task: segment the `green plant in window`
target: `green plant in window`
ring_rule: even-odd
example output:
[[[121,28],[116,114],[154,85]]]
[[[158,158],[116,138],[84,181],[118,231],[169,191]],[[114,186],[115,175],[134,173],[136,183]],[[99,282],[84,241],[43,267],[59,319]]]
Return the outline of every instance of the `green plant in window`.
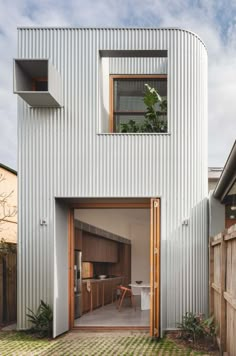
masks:
[[[145,120],[141,125],[133,120],[129,120],[129,123],[120,123],[121,133],[132,133],[137,132],[144,133],[167,132],[167,100],[161,97],[158,93],[156,89],[151,87],[147,84],[145,84],[144,103],[146,105]]]
[[[129,120],[129,122],[127,123],[122,123],[120,124],[121,128],[121,132],[123,133],[127,133],[127,132],[131,133],[140,132],[140,126],[133,120]]]
[[[167,128],[166,114],[167,112],[167,100],[162,98],[158,93],[156,89],[155,88],[151,88],[148,84],[145,84],[146,89],[144,97],[144,102],[146,106],[145,120],[142,126],[141,127],[142,131],[140,132],[166,132]]]

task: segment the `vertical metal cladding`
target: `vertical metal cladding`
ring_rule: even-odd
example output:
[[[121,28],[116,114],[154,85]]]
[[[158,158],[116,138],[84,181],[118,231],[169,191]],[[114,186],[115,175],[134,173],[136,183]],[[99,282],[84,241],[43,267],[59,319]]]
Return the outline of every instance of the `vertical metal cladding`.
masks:
[[[19,197],[19,247],[18,270],[18,329],[27,327],[26,307],[36,308],[41,298],[53,304],[53,271],[55,228],[55,197],[161,197],[161,317],[162,329],[174,328],[186,311],[207,312],[207,102],[207,54],[204,44],[197,36],[187,31],[176,29],[23,29],[18,29],[18,58],[48,58],[62,76],[63,107],[59,109],[29,108],[22,100],[18,99]],[[168,51],[167,59],[153,58],[109,58],[109,72],[121,74],[151,74],[166,73],[168,77],[168,134],[111,134],[100,131],[101,111],[100,63],[99,51],[104,50],[146,49],[151,50],[162,49]],[[44,216],[47,220],[47,226],[40,226],[39,221]]]

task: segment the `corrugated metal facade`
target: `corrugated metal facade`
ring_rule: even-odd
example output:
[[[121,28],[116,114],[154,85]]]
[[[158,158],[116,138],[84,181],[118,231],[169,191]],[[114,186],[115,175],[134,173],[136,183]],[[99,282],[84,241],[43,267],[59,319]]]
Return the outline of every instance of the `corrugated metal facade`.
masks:
[[[207,54],[203,43],[197,36],[185,30],[165,29],[18,29],[18,58],[48,58],[61,75],[64,106],[60,109],[29,108],[22,100],[18,99],[19,175],[19,244],[18,267],[18,328],[26,328],[26,307],[36,308],[41,298],[51,303],[55,300],[55,246],[56,242],[55,197],[161,197],[161,328],[174,328],[185,311],[207,311],[207,121]],[[103,132],[101,109],[101,76],[102,60],[99,56],[99,50],[123,50],[128,49],[168,50],[167,58],[109,58],[106,70],[111,74],[151,74],[166,73],[168,77],[168,134],[110,134]],[[44,216],[47,220],[47,226],[40,226],[39,221]],[[186,218],[189,225],[182,225]]]

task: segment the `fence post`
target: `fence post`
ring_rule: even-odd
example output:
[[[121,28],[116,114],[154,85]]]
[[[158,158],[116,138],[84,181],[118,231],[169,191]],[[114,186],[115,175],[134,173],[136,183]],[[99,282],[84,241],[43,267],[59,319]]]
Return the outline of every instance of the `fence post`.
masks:
[[[7,321],[7,265],[6,256],[2,256],[3,275],[3,309],[2,313],[3,319],[3,323],[6,323]]]
[[[222,234],[221,249],[221,277],[220,275],[221,280],[221,284],[220,305],[220,347],[222,354],[226,349],[226,302],[224,297],[224,293],[226,289],[226,252],[227,254],[226,247],[226,243],[224,237],[225,237],[225,233]]]
[[[211,237],[209,241],[209,312],[210,316],[214,314],[214,292],[212,286],[213,281],[214,283],[214,249],[212,245],[213,237]]]

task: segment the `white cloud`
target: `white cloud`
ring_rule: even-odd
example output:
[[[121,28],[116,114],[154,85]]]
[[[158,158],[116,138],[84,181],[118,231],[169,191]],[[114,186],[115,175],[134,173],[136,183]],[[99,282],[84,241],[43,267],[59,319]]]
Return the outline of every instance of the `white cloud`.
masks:
[[[168,0],[164,1],[156,0],[89,0],[85,1],[79,0],[43,0],[39,1],[33,0],[11,0],[10,2],[4,1],[0,2],[0,66],[1,70],[0,81],[0,119],[1,123],[0,138],[0,161],[16,169],[16,98],[12,93],[12,58],[17,56],[17,35],[16,26],[23,26],[115,26],[141,26],[164,27],[178,27],[191,30],[198,34],[203,39],[207,46],[209,55],[209,165],[223,165],[235,139],[236,125],[236,101],[234,97],[236,90],[236,0]]]

